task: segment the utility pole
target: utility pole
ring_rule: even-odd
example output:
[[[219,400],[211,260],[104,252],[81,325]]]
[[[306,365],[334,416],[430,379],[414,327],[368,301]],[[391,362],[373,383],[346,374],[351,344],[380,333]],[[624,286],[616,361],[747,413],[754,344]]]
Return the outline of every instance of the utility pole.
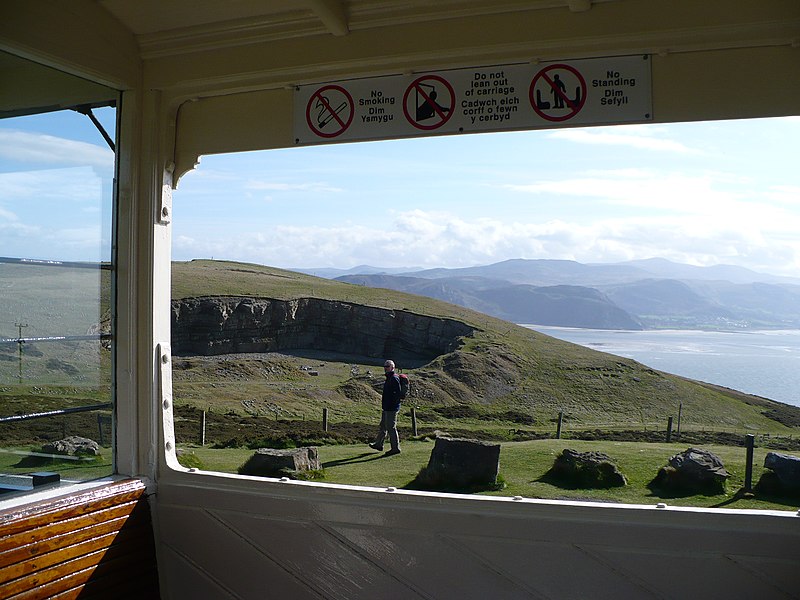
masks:
[[[23,341],[22,336],[22,329],[28,327],[27,323],[23,324],[19,323],[15,323],[15,327],[19,328],[18,329],[18,342],[20,345]]]
[[[15,325],[18,329],[18,337],[17,341],[18,345],[19,365],[19,369],[18,378],[20,385],[22,382],[22,368],[23,346],[24,341],[22,335],[22,329],[28,327],[28,323],[15,323]]]

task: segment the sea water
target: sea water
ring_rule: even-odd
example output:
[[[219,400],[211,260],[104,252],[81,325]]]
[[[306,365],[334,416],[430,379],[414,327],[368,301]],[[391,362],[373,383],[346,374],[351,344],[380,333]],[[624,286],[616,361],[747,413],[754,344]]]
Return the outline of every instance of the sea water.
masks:
[[[661,330],[637,331],[582,329],[523,325],[529,328],[557,338],[597,350],[632,359],[658,370],[727,387],[800,407],[800,330],[748,331],[727,332],[686,330]]]

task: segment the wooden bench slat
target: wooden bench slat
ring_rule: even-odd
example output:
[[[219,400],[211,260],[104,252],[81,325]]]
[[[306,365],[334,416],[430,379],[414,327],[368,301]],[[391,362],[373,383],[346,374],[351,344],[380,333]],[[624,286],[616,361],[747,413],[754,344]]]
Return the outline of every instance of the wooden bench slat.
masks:
[[[71,546],[83,543],[102,536],[111,534],[116,535],[122,527],[120,521],[126,521],[125,516],[119,519],[99,524],[95,526],[83,528],[74,532],[69,532],[30,544],[22,545],[0,554],[0,582],[6,580],[4,574],[8,572],[11,567],[21,562],[35,562],[41,564],[40,557]]]
[[[25,530],[80,516],[106,508],[141,499],[145,490],[144,484],[138,480],[124,480],[79,493],[46,501],[41,501],[7,511],[0,511],[0,536],[12,535]]]
[[[137,506],[137,502],[129,502],[121,505],[92,512],[82,516],[52,523],[17,533],[0,537],[0,566],[2,566],[2,554],[11,549],[47,540],[71,532],[77,532],[85,528],[92,527],[122,518],[127,519],[132,516]]]
[[[12,596],[7,600],[36,600],[57,598],[61,600],[72,598],[106,600],[110,598],[117,600],[132,598],[139,600],[159,600],[160,596],[156,569],[145,559],[136,564],[132,564],[123,558],[102,563],[65,576]],[[105,574],[108,570],[125,573],[125,577],[114,578]]]
[[[160,598],[157,570],[146,561],[142,561],[139,566],[129,564],[126,568],[126,576],[124,580],[114,573],[108,575],[99,573],[102,567],[98,567],[89,581],[77,587],[49,596],[49,600],[69,600],[77,598],[81,600],[107,600],[111,598],[118,600],[130,599],[139,600],[154,600]]]
[[[131,589],[140,590],[130,598],[159,598],[158,581],[150,513],[143,481],[131,479],[115,482],[74,494],[40,501],[0,512],[0,599],[26,600],[56,596],[62,599],[94,597],[98,600],[122,597]]]
[[[134,528],[125,530],[113,529],[100,535],[90,535],[83,539],[70,540],[66,539],[61,540],[62,544],[54,550],[36,555],[31,554],[30,559],[17,562],[6,567],[0,569],[0,582],[7,582],[30,573],[67,561],[100,549],[107,548],[113,544],[127,543],[139,537],[143,537],[144,529],[138,531]],[[23,552],[27,549],[24,547],[18,550]]]
[[[132,541],[109,546],[34,572],[6,583],[0,587],[0,597],[4,600],[54,582],[70,579],[71,584],[64,587],[59,587],[58,592],[90,580],[99,565],[108,570],[114,561],[126,565],[132,562],[139,562],[143,557],[148,556],[152,559],[152,545],[150,541],[137,536]],[[125,560],[119,562],[120,557]]]

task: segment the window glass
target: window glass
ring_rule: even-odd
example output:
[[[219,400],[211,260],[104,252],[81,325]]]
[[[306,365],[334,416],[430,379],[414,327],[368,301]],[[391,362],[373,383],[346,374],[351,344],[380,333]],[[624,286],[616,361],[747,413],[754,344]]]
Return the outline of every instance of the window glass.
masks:
[[[113,444],[112,329],[112,247],[115,159],[111,146],[116,134],[116,109],[112,106],[84,106],[79,110],[66,109],[0,119],[0,493],[4,495],[110,475],[114,470]]]
[[[320,468],[297,474],[286,463],[271,472],[335,483],[538,497],[650,503],[669,497],[669,503],[737,508],[794,506],[774,491],[750,499],[735,493],[744,487],[747,435],[757,440],[751,485],[761,479],[768,451],[798,453],[800,333],[800,204],[792,141],[800,132],[800,118],[585,128],[345,144],[204,157],[198,168],[185,176],[174,196],[172,345],[175,424],[180,461],[187,467],[265,475],[252,465],[294,447],[317,447]],[[442,484],[428,470],[440,439],[447,437],[500,445],[499,476],[492,485]],[[730,476],[719,488],[689,493],[672,490],[657,474],[690,446],[709,450],[723,462]],[[410,392],[397,413],[401,455],[389,455],[391,437],[378,438],[386,358],[411,379]],[[559,481],[556,459],[566,450],[605,453],[629,483],[597,467],[601,482]]]

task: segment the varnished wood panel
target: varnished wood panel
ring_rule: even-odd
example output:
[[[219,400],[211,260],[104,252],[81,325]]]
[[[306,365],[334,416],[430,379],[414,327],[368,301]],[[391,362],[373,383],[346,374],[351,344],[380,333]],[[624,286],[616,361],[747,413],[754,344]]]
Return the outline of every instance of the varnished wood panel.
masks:
[[[143,483],[137,480],[124,480],[77,494],[35,503],[0,513],[0,600],[18,600],[38,598],[118,598],[133,597],[146,599],[159,597],[151,520]]]

